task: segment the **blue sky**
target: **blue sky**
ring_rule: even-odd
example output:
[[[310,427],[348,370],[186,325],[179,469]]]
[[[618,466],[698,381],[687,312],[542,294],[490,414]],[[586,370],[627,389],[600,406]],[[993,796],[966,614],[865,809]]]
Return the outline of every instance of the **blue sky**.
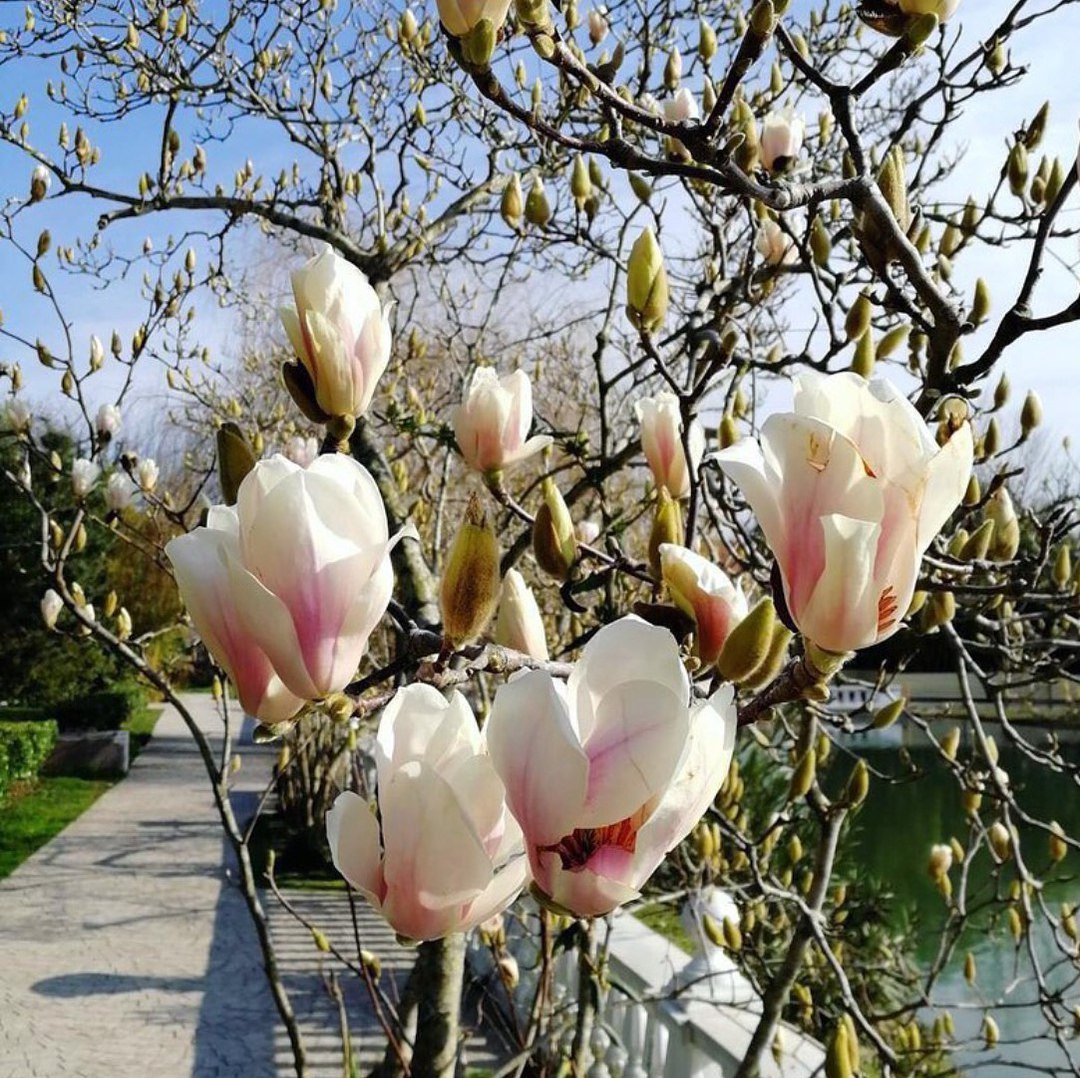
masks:
[[[1078,137],[1074,94],[1064,88],[1074,85],[1074,55],[1062,42],[1080,42],[1080,5],[1071,5],[1052,18],[1052,34],[1039,27],[1018,36],[1013,47],[1013,62],[1028,65],[1032,71],[1016,88],[975,99],[957,128],[953,148],[965,152],[957,172],[939,192],[943,201],[981,194],[992,187],[1005,155],[1005,135],[1021,125],[1047,96],[1051,98],[1051,118],[1042,151],[1060,155],[1068,164],[1075,160]],[[1080,398],[1076,368],[1080,361],[1080,328],[1070,327],[1020,342],[1006,363],[1019,400],[1025,387],[1035,388],[1043,398],[1049,427],[1064,435],[1072,429]],[[102,289],[89,281],[50,271],[62,288],[66,311],[73,321],[74,338],[87,343],[93,333],[107,341],[115,328],[126,341],[142,317],[144,306],[137,296],[139,271]],[[145,145],[158,139],[160,113],[125,118],[122,137],[115,126],[100,139],[106,153],[100,171],[102,182],[116,181],[130,188],[146,160]],[[0,68],[0,101],[8,109],[24,88],[31,91],[30,121],[33,141],[51,150],[64,110],[48,102],[42,88],[48,73],[42,64],[25,62]],[[24,215],[23,236],[31,243],[39,228],[48,226],[57,245],[90,235],[100,208],[87,199],[49,200]],[[1026,267],[1026,253],[1019,249],[960,259],[954,280],[970,294],[976,275],[988,278],[998,316],[1015,291]],[[7,285],[1,304],[10,327],[34,337],[44,308],[29,286],[29,269],[0,244],[0,270]],[[213,170],[226,178],[250,156],[260,171],[272,174],[293,159],[287,148],[251,138],[241,127],[227,143],[211,148]],[[1068,265],[1077,262],[1078,242],[1068,239],[1055,247],[1036,295],[1036,313],[1055,311],[1076,297],[1078,285]],[[168,229],[199,229],[215,218],[188,214],[128,223],[106,232],[105,239],[130,252],[148,235],[159,248]],[[1012,5],[1012,0],[964,0],[959,11],[964,42],[977,41]],[[0,183],[4,197],[23,195],[29,183],[30,165],[19,152],[0,146]],[[213,347],[232,347],[231,324],[211,303],[202,303],[199,314],[200,333]],[[55,393],[55,379],[36,365],[23,362],[31,398]],[[160,370],[147,363],[139,384],[140,395],[153,397],[164,389]],[[118,374],[107,364],[92,392],[104,399],[113,391]],[[967,356],[977,355],[990,328],[965,341]],[[1063,218],[1080,227],[1080,194],[1076,194]],[[0,358],[12,358],[6,345],[0,342]]]

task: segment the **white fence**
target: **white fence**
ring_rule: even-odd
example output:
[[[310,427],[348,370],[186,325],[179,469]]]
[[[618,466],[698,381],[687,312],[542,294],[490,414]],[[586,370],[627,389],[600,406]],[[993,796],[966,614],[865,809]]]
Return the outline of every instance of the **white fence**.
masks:
[[[745,1055],[761,1012],[761,1003],[749,983],[719,948],[691,957],[632,915],[623,913],[614,916],[607,941],[609,990],[591,1044],[593,1059],[588,1078],[720,1078],[733,1074]],[[778,1029],[779,1052],[767,1051],[760,1073],[777,1078],[803,1078],[823,1072],[823,1046],[784,1024]],[[577,972],[574,954],[561,954],[555,968],[555,998],[564,1005],[577,999]],[[522,953],[536,936],[526,933],[510,944],[523,971],[519,1000],[529,1000],[535,988],[535,953]],[[481,948],[474,948],[474,962],[482,968],[486,965]],[[603,924],[597,927],[603,941]]]

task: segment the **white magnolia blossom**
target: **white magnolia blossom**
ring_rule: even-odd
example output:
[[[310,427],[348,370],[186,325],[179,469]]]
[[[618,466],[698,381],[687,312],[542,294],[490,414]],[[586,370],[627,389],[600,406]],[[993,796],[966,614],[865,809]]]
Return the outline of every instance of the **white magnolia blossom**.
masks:
[[[502,581],[495,632],[496,643],[531,656],[536,659],[547,661],[549,655],[543,619],[534,595],[521,574],[515,569],[509,569]]]
[[[19,397],[10,397],[5,404],[2,415],[2,429],[14,434],[25,434],[30,431],[32,420],[32,413],[27,403]]]
[[[480,367],[475,370],[466,387],[461,404],[453,412],[453,424],[458,445],[467,464],[475,470],[484,473],[495,472],[524,460],[551,445],[552,437],[544,435],[528,437],[533,415],[531,382],[523,370],[517,370],[501,378],[492,367]]]
[[[521,831],[506,808],[504,787],[492,764],[485,741],[468,701],[456,690],[446,697],[432,686],[417,682],[399,690],[380,718],[374,753],[377,770],[378,816],[364,799],[354,792],[341,793],[326,818],[327,833],[334,865],[371,903],[400,935],[417,940],[428,940],[467,930],[497,915],[513,901],[525,883],[527,864],[521,853]]]
[[[765,218],[758,226],[754,247],[767,263],[774,266],[790,265],[798,260],[798,250],[794,239],[786,233],[778,222],[770,218]]]
[[[688,469],[682,434],[683,425],[678,398],[672,393],[665,391],[652,398],[643,398],[636,403],[635,410],[641,426],[642,447],[657,486],[666,488],[673,499],[682,499],[689,495],[692,475],[696,473],[705,449],[705,434],[696,419],[692,421],[687,439],[690,451],[690,465]]]
[[[608,34],[609,28],[608,22],[604,10],[593,8],[588,15],[588,29],[590,40],[595,46],[601,44]]]
[[[390,314],[393,305],[384,306],[363,273],[328,246],[291,275],[295,307],[282,307],[279,313],[294,351],[310,377],[317,405],[328,416],[361,416],[369,409],[378,381],[389,361],[391,346]]]
[[[690,681],[672,634],[630,615],[601,629],[585,646],[566,685],[539,669],[517,675],[498,690],[485,731],[491,756],[506,789],[507,804],[522,830],[535,888],[555,906],[581,916],[599,916],[634,898],[667,853],[693,829],[721,786],[732,758],[737,724],[732,687],[724,686],[707,701],[692,705]]]
[[[46,627],[51,630],[55,628],[58,617],[63,608],[63,601],[61,596],[52,588],[46,590],[40,602],[41,616]]]
[[[781,112],[771,112],[766,116],[760,137],[760,150],[763,166],[771,172],[779,172],[784,170],[800,156],[805,135],[805,121],[789,107]]]
[[[97,413],[95,424],[98,435],[104,439],[112,438],[119,432],[122,421],[122,415],[120,409],[115,404],[105,403],[100,406]]]
[[[156,487],[159,477],[159,469],[155,461],[151,457],[139,461],[135,471],[136,479],[141,491],[148,494],[153,492]]]
[[[669,122],[696,122],[701,118],[698,103],[692,92],[687,87],[682,87],[678,92],[663,102],[663,116]],[[691,156],[682,141],[676,138],[671,138],[669,144],[669,150],[674,156],[686,158]]]
[[[128,477],[121,472],[114,471],[109,477],[105,484],[104,497],[107,508],[114,512],[119,512],[128,507],[134,492],[134,486]]]
[[[101,473],[101,467],[95,461],[85,458],[79,458],[73,462],[71,472],[72,491],[77,498],[85,498],[95,486]]]
[[[282,718],[296,711],[299,699],[314,700],[343,689],[354,677],[370,636],[388,607],[393,585],[390,551],[398,537],[390,539],[385,509],[373,477],[356,460],[343,454],[328,454],[303,469],[279,455],[258,462],[241,483],[235,507],[212,506],[205,526],[170,541],[165,550],[174,566],[181,594],[206,645],[237,684],[242,700],[250,713]]]
[[[829,376],[809,372],[796,378],[794,412],[770,416],[762,427],[760,441],[746,439],[716,455],[721,469],[738,484],[754,511],[779,567],[787,610],[802,634],[823,649],[841,653],[871,646],[896,632],[911,602],[923,554],[959,504],[968,485],[974,458],[971,425],[965,422],[941,447],[911,403],[887,379],[869,381],[850,371]]]
[[[440,20],[450,34],[456,37],[461,37],[467,34],[484,18],[488,19],[496,30],[501,27],[507,16],[511,0],[437,0],[437,4]]]

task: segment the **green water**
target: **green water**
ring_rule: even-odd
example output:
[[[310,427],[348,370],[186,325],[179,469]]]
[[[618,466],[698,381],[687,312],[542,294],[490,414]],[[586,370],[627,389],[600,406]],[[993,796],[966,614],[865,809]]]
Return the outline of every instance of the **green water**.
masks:
[[[959,1071],[1001,1078],[1029,1073],[1073,1074],[1080,1068],[1080,1039],[1066,1040],[1066,1049],[1039,1037],[1049,1028],[1046,1019],[1031,1001],[1036,998],[1026,943],[1018,951],[1004,922],[993,928],[983,916],[969,929],[933,992],[934,1002],[948,1006],[954,1018],[957,1042],[970,1042],[952,1054]],[[946,908],[926,870],[930,846],[956,836],[965,846],[968,830],[958,786],[932,750],[911,749],[911,760],[923,774],[914,782],[876,783],[855,821],[859,867],[886,884],[895,895],[894,923],[910,932],[920,962],[929,963],[936,952]],[[1007,771],[1020,808],[1039,820],[1056,819],[1071,835],[1080,831],[1080,788],[1070,778],[1048,772],[1016,750],[1003,750],[999,764]],[[1028,868],[1046,880],[1047,903],[1056,914],[1062,901],[1080,903],[1080,856],[1073,855],[1051,870],[1045,835],[1033,834],[1020,844]],[[1032,945],[1052,987],[1063,992],[1070,1006],[1080,1003],[1080,988],[1073,983],[1078,974],[1071,963],[1062,961],[1050,927],[1041,919],[1032,930]],[[898,749],[861,750],[871,768],[893,776],[903,776],[906,770]],[[992,866],[988,852],[982,851],[969,875],[969,893],[985,893]],[[990,1010],[1002,1031],[996,1050],[983,1049],[980,1033],[985,1008]],[[974,988],[964,982],[962,964],[967,950],[975,955],[978,973]],[[1080,760],[1080,745],[1065,746],[1073,761]]]

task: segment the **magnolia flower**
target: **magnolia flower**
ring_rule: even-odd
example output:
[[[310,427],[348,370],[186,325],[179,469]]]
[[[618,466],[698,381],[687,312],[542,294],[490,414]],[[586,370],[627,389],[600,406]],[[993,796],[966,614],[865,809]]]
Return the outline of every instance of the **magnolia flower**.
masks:
[[[932,844],[928,864],[928,870],[931,877],[936,880],[947,875],[952,867],[954,858],[952,847],[948,844]]]
[[[695,122],[699,120],[700,114],[697,102],[691,91],[684,86],[672,97],[663,102],[663,116],[669,122]],[[690,154],[681,140],[671,137],[668,150],[675,156],[689,158]]]
[[[665,543],[659,547],[663,579],[675,604],[695,621],[695,650],[704,664],[711,665],[717,660],[730,632],[748,614],[748,603],[741,587],[733,583],[724,572],[705,558],[682,546]]]
[[[823,649],[841,653],[869,646],[894,634],[911,602],[922,555],[963,498],[972,468],[973,444],[970,425],[966,422],[939,448],[918,411],[885,379],[869,382],[855,373],[829,375],[807,374],[795,379],[795,412],[771,416],[762,427],[760,443],[746,438],[715,457],[723,471],[738,484],[755,513],[779,567],[788,614],[803,634]]]
[[[760,138],[760,151],[762,163],[769,172],[781,172],[788,168],[799,156],[805,135],[805,121],[789,108],[780,113],[771,112],[766,116]]]
[[[688,470],[682,435],[682,420],[678,398],[672,393],[664,391],[653,398],[643,398],[635,404],[636,415],[641,425],[642,447],[658,487],[665,487],[673,498],[680,499],[689,496],[692,473],[696,474],[705,446],[704,433],[696,420],[691,422],[688,439],[690,451],[690,466]]]
[[[528,458],[551,444],[553,438],[543,435],[527,438],[532,421],[532,390],[528,376],[521,369],[500,378],[492,367],[478,367],[467,384],[462,402],[453,412],[453,424],[459,448],[467,464],[473,469],[484,473],[497,471]]]
[[[775,266],[793,264],[798,258],[798,251],[793,238],[786,233],[777,221],[767,217],[759,225],[755,242],[755,248],[768,264]]]
[[[939,22],[945,23],[955,13],[959,6],[961,0],[899,0],[899,7],[904,13],[912,15],[932,14],[937,16]]]
[[[692,92],[684,86],[674,95],[663,102],[663,114],[665,119],[670,122],[682,122],[695,121],[701,118],[697,102]]]
[[[416,682],[400,690],[381,715],[374,751],[377,770],[377,815],[364,799],[352,791],[340,794],[326,818],[327,834],[334,864],[351,885],[357,888],[400,935],[426,941],[467,930],[507,908],[524,885],[526,874],[520,830],[506,809],[504,787],[495,771],[473,713],[464,696],[453,690],[447,698],[431,686]]]
[[[283,307],[278,311],[294,351],[310,377],[317,406],[329,416],[361,416],[368,410],[378,381],[388,363],[391,348],[390,303],[384,307],[363,273],[328,246],[291,275],[295,307]]]
[[[117,434],[121,426],[122,417],[120,409],[116,405],[107,403],[101,405],[96,416],[96,429],[99,436],[102,440],[109,440]]]
[[[397,538],[389,539],[385,510],[373,478],[356,460],[342,454],[329,454],[302,469],[279,455],[257,463],[240,484],[236,507],[215,506],[209,512],[206,526],[171,541],[166,548],[176,570],[181,593],[207,646],[240,685],[250,664],[264,693],[278,691],[266,672],[276,673],[293,698],[317,699],[344,688],[354,676],[370,635],[387,608],[394,582],[389,553]],[[234,644],[237,652],[230,658],[226,653]],[[251,689],[248,701],[260,699]]]
[[[15,476],[18,485],[28,492],[32,491],[33,479],[30,460],[28,456],[22,458],[18,466]]]
[[[707,702],[691,708],[690,684],[674,636],[631,615],[605,627],[588,642],[566,686],[539,670],[517,675],[498,690],[486,730],[492,760],[505,785],[508,806],[522,829],[535,887],[551,904],[580,916],[599,916],[634,898],[667,853],[689,833],[721,786],[732,757],[737,721],[731,686],[725,686]]]
[[[46,590],[41,600],[40,606],[42,618],[45,625],[50,630],[54,629],[59,615],[63,608],[63,600],[55,590],[50,588]]]
[[[113,512],[120,512],[129,505],[135,488],[128,477],[121,472],[113,472],[109,477],[105,486],[104,497],[107,508]]]
[[[594,45],[599,45],[606,38],[609,28],[605,12],[600,9],[594,9],[589,12],[588,19],[588,29],[590,40]]]
[[[97,463],[89,459],[79,458],[73,462],[71,472],[72,489],[76,498],[85,498],[94,487],[100,475],[101,469]]]
[[[32,420],[32,414],[28,405],[21,398],[13,397],[6,402],[3,412],[3,429],[14,434],[24,434],[29,432]]]
[[[510,568],[502,581],[495,632],[496,643],[529,655],[535,659],[546,661],[549,657],[543,620],[535,598],[520,572]]]
[[[159,478],[159,469],[154,459],[148,458],[140,461],[136,468],[136,477],[140,490],[145,493],[152,493],[156,486]]]
[[[284,454],[287,459],[302,467],[306,467],[314,461],[319,453],[319,441],[315,436],[307,437],[296,435],[288,440],[284,448]]]
[[[484,18],[488,19],[496,30],[504,24],[510,5],[510,0],[436,0],[441,23],[452,36],[461,37],[467,34]]]
[[[45,166],[39,164],[33,171],[31,177],[31,200],[35,202],[39,201],[45,197],[49,190],[51,185],[51,173]]]
[[[100,339],[97,335],[92,335],[90,342],[90,370],[97,371],[104,365],[105,353],[103,345]]]

